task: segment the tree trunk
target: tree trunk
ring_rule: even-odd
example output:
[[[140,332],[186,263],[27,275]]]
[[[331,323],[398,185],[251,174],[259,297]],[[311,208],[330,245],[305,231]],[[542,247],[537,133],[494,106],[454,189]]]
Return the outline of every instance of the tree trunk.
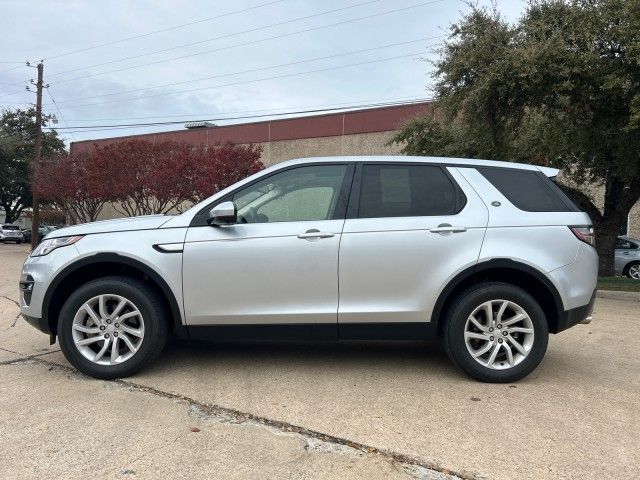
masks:
[[[13,209],[9,206],[4,206],[5,214],[5,218],[4,223],[12,223],[16,222],[19,218],[21,211],[22,213],[22,208],[15,208]]]
[[[605,182],[604,205],[603,214],[600,222],[594,223],[594,227],[597,227],[596,238],[596,246],[599,256],[599,276],[615,276],[615,271],[614,261],[615,255],[615,242],[622,226],[630,211],[633,206],[638,200],[640,193],[639,186],[632,183],[628,187],[624,181],[614,175],[609,175]]]
[[[614,259],[615,247],[615,242],[617,238],[617,229],[612,228],[610,224],[607,222],[596,226],[595,227],[596,249],[599,256],[599,276],[605,276],[607,277],[615,275]]]

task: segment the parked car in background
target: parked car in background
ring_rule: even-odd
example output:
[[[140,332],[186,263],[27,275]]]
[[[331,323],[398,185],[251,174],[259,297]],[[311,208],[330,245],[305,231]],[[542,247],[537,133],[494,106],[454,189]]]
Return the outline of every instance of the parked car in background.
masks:
[[[4,243],[7,242],[12,242],[20,244],[24,240],[22,231],[18,225],[8,224],[2,224],[0,227],[0,242]]]
[[[640,240],[625,236],[621,236],[616,240],[615,247],[615,271],[616,275],[622,275],[635,280],[640,280]]]
[[[148,216],[91,223],[55,230],[35,249],[24,263],[20,280],[20,307],[28,322],[58,341],[67,360],[82,372],[102,379],[132,375],[159,355],[170,332],[181,338],[364,339],[393,340],[440,339],[453,362],[477,380],[512,383],[533,371],[545,355],[549,335],[589,321],[595,298],[598,262],[591,221],[551,180],[559,170],[545,167],[494,161],[444,158],[383,156],[379,157],[335,157],[293,160],[272,166],[221,191],[178,216]]]
[[[50,226],[41,226],[38,230],[38,243],[40,243],[45,236],[52,231],[56,229],[56,227]],[[31,241],[32,235],[31,229],[24,229],[22,230],[24,241],[28,243],[32,242]]]

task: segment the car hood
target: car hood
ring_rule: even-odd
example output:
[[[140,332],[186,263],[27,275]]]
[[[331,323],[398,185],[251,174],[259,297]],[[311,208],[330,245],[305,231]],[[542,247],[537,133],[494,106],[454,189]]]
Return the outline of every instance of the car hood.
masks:
[[[52,238],[77,235],[131,231],[155,229],[160,227],[173,217],[168,215],[149,215],[144,216],[100,221],[76,225],[55,230],[49,233],[45,238]]]

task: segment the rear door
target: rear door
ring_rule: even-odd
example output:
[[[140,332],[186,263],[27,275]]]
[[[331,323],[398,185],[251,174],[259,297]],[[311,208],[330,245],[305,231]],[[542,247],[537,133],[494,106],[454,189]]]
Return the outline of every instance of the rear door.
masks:
[[[360,164],[357,169],[340,247],[339,268],[339,290],[340,296],[338,316],[341,332],[345,326],[372,323],[424,323],[430,321],[432,309],[442,289],[457,273],[477,262],[487,224],[487,208],[456,169],[432,164],[416,163],[389,163],[374,162]]]

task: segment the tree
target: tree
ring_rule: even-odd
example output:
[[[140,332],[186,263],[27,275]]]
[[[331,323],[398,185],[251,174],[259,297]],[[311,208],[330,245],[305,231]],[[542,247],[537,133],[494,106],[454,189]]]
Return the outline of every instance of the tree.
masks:
[[[51,203],[67,214],[69,222],[73,224],[95,221],[102,210],[109,196],[106,184],[103,180],[104,175],[96,164],[96,157],[85,153],[71,154],[65,152],[44,163],[38,171],[37,176],[34,180],[34,188],[42,199]]]
[[[497,11],[472,6],[470,12],[450,28],[449,36],[440,50],[434,73],[437,117],[414,120],[400,130],[393,141],[403,144],[405,153],[486,158],[547,165],[562,168],[562,176],[569,192],[593,220],[600,259],[600,275],[614,275],[613,255],[615,238],[630,210],[640,198],[640,44],[637,35],[640,30],[640,3],[636,0],[531,0],[525,13],[513,26],[504,21]],[[604,205],[600,209],[594,199],[581,192],[586,184],[596,184],[604,189]]]
[[[263,169],[264,165],[260,160],[262,148],[254,145],[235,145],[231,143],[226,143],[210,147],[202,146],[197,148],[197,173],[194,184],[196,201],[200,201],[229,186]]]
[[[35,108],[28,109],[4,110],[0,117],[0,204],[5,212],[5,222],[10,223],[15,222],[19,217],[23,209],[31,206],[32,197],[31,190],[31,163],[34,157],[34,142],[36,129],[35,120]],[[58,136],[56,131],[42,133],[42,157],[46,158],[64,150],[64,143]],[[47,124],[52,116],[43,115],[43,125]]]
[[[107,191],[106,197],[120,213],[129,216],[167,213],[171,211],[179,211],[242,178],[263,168],[262,164],[259,160],[261,151],[259,147],[228,144],[209,147],[203,146],[194,146],[181,142],[165,141],[156,143],[144,140],[129,140],[95,147],[92,153],[96,158],[94,168],[100,172],[100,179]]]

